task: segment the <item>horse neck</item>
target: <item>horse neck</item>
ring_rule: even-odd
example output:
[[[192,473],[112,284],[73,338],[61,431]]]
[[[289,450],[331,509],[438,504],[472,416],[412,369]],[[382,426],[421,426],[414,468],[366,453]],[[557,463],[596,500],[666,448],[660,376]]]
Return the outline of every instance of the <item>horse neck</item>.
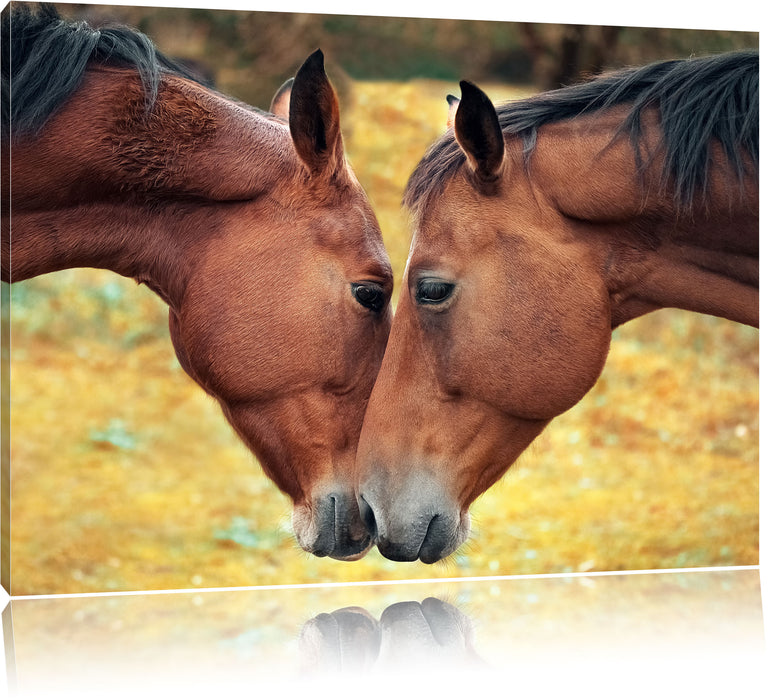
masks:
[[[142,116],[143,95],[136,74],[115,69],[88,70],[81,87],[35,138],[14,143],[10,158],[3,157],[3,180],[11,183],[10,205],[3,212],[3,280],[15,281],[70,267],[103,267],[146,283],[174,305],[184,287],[188,261],[205,238],[218,230],[218,217],[235,201],[253,200],[269,190],[293,168],[290,140],[283,126],[180,78],[165,77],[151,115]]]
[[[672,307],[709,314],[755,326],[759,323],[759,295],[758,182],[750,179],[741,185],[725,163],[727,159],[718,147],[713,147],[708,193],[686,211],[680,210],[664,184],[661,159],[657,157],[642,177],[636,172],[633,150],[627,140],[611,141],[618,120],[615,115],[611,121],[602,120],[599,125],[562,124],[543,130],[530,166],[532,181],[575,232],[576,239],[587,248],[611,294],[613,328],[652,310]],[[645,135],[648,150],[659,148],[659,131],[648,123]]]
[[[629,226],[619,227],[621,235],[610,242],[607,279],[612,301],[613,328],[644,313],[663,308],[677,308],[716,316],[756,327],[759,323],[759,258],[754,240],[758,227],[756,214],[742,209],[735,214],[728,211],[700,215],[683,225],[672,219],[661,221],[652,217],[631,221]],[[647,232],[649,237],[639,238],[637,232]]]
[[[20,212],[12,210],[9,226],[12,245],[9,250],[4,235],[3,280],[13,282],[60,270],[82,267],[107,269],[145,284],[176,309],[183,293],[194,250],[203,244],[191,234],[186,234],[174,217],[182,212],[149,211],[145,206],[126,203],[91,202],[64,209]]]

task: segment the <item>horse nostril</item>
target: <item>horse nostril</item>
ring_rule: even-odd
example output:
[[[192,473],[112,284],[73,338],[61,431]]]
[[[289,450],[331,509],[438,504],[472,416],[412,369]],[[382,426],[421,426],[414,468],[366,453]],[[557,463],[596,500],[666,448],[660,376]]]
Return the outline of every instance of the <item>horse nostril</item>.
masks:
[[[360,494],[358,500],[359,509],[360,515],[372,539],[375,540],[377,536],[377,527],[375,515],[371,507],[364,497],[364,496]]]

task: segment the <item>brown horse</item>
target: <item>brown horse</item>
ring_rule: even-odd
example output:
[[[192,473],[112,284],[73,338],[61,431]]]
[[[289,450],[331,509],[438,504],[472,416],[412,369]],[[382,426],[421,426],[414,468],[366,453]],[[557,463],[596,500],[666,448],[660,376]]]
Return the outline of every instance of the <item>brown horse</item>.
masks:
[[[95,29],[61,20],[52,10],[33,13],[18,3],[16,12],[3,15],[3,39],[10,42],[12,65],[3,69],[4,111],[2,178],[12,189],[4,194],[2,229],[2,280],[13,282],[69,267],[107,268],[147,285],[169,305],[170,333],[182,367],[203,389],[217,399],[231,425],[259,459],[268,476],[294,501],[294,529],[301,547],[317,555],[345,559],[359,558],[372,544],[360,519],[353,487],[356,446],[367,403],[390,328],[392,273],[374,213],[344,158],[337,98],[324,70],[322,53],[316,52],[300,67],[290,93],[288,121],[233,101],[188,78],[159,53],[145,36],[127,28]]]
[[[367,410],[358,454],[360,508],[381,552],[391,559],[433,562],[452,553],[469,535],[468,505],[498,480],[551,419],[575,405],[596,382],[607,356],[612,329],[650,311],[669,306],[718,316],[754,326],[758,325],[758,106],[759,62],[757,53],[746,52],[684,61],[670,61],[616,73],[585,83],[494,108],[485,93],[464,81],[453,129],[432,146],[410,179],[405,196],[415,220],[414,236],[385,357]]]

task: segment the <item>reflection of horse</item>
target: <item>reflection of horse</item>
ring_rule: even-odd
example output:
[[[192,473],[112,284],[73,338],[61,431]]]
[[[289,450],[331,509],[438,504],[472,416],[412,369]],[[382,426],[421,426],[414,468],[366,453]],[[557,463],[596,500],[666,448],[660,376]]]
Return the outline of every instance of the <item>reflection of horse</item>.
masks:
[[[653,309],[675,307],[719,316],[755,326],[758,322],[758,54],[745,52],[708,58],[663,62],[508,104],[496,111],[485,93],[464,81],[453,130],[432,146],[410,179],[404,200],[414,213],[416,229],[392,331],[362,429],[358,461],[361,510],[383,554],[391,559],[433,562],[451,553],[468,535],[468,505],[498,479],[551,419],[577,403],[596,381],[606,360],[612,329]]]
[[[96,29],[63,21],[51,10],[32,13],[20,3],[14,11],[3,15],[3,38],[12,59],[10,74],[3,63],[3,183],[11,182],[10,207],[4,201],[2,279],[12,282],[71,267],[103,267],[146,284],[168,304],[171,335],[181,366],[210,394],[216,397],[230,423],[255,453],[274,482],[294,500],[294,526],[302,548],[321,556],[355,558],[368,548],[371,541],[360,520],[352,487],[355,452],[363,415],[390,327],[391,271],[376,218],[344,158],[336,95],[324,72],[322,53],[316,52],[300,67],[290,95],[288,122],[227,99],[184,76],[140,34],[125,28]],[[12,137],[11,166],[5,146]]]
[[[403,672],[439,672],[484,669],[484,664],[473,648],[474,631],[471,620],[452,604],[430,597],[421,602],[407,601],[392,604],[383,611],[379,621],[362,608],[353,606],[318,615],[304,624],[300,637],[300,645],[305,671],[318,674],[341,673],[356,675],[379,672],[386,672],[394,676]]]

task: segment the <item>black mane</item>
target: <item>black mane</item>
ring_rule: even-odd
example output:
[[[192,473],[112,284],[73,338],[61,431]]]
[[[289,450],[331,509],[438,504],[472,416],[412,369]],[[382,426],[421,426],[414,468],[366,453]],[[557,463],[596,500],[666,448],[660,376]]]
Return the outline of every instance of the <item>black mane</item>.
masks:
[[[79,86],[86,68],[90,62],[136,69],[142,81],[148,107],[152,106],[156,97],[161,75],[167,71],[195,80],[194,76],[158,51],[148,37],[138,31],[122,26],[90,27],[86,22],[70,22],[62,18],[53,6],[43,4],[35,11],[26,3],[12,2],[2,14],[2,132],[5,137],[11,132],[14,139],[37,132],[46,121]]]
[[[749,50],[708,57],[657,62],[640,68],[624,69],[587,82],[500,105],[497,110],[505,136],[522,138],[526,163],[535,147],[539,128],[544,125],[630,102],[633,106],[619,132],[628,136],[634,149],[638,169],[646,168],[640,148],[641,114],[646,108],[655,107],[659,110],[665,149],[665,178],[673,180],[678,207],[688,207],[694,195],[706,190],[710,142],[716,138],[724,149],[740,180],[748,173],[746,159],[750,160],[756,178],[759,153],[759,53]],[[439,194],[448,180],[465,163],[465,156],[450,130],[428,150],[410,178],[404,197],[404,205],[418,211],[432,198]]]

